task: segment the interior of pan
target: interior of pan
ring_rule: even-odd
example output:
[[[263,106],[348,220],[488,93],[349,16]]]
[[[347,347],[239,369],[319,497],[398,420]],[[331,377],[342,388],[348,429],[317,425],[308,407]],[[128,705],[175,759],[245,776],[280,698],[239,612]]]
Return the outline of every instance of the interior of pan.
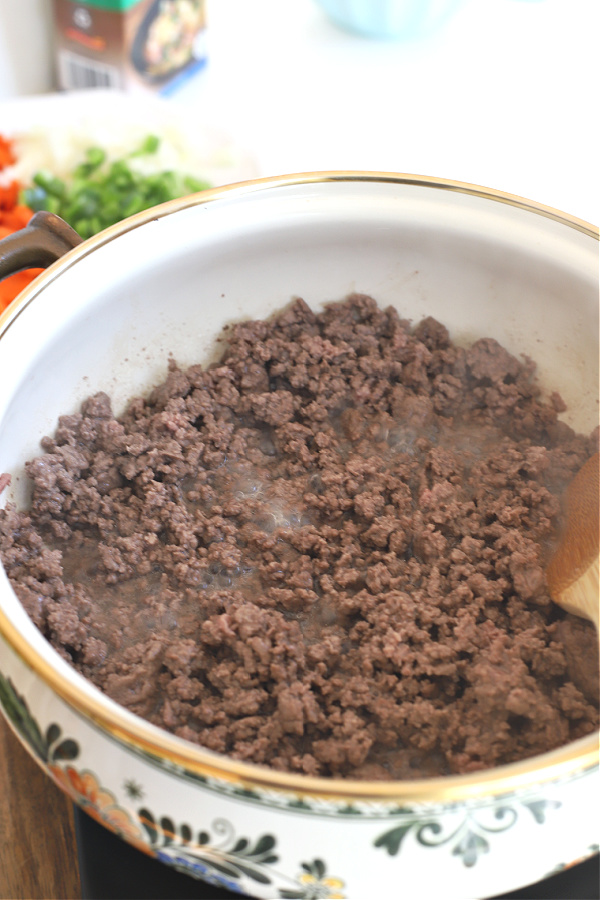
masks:
[[[598,254],[594,231],[547,210],[442,183],[418,183],[408,178],[357,176],[285,179],[214,192],[170,204],[157,214],[143,214],[83,245],[51,269],[20,299],[0,334],[0,469],[13,477],[5,497],[20,504],[28,502],[23,462],[39,453],[40,437],[53,431],[59,415],[74,412],[84,398],[99,390],[108,392],[118,413],[132,396],[143,394],[164,376],[170,355],[183,365],[214,360],[221,350],[216,340],[225,324],[248,318],[265,318],[299,295],[315,309],[355,292],[369,293],[382,305],[394,304],[403,317],[417,321],[430,314],[447,325],[453,338],[464,343],[484,335],[496,338],[514,354],[531,356],[537,363],[540,382],[547,391],[559,391],[569,407],[565,417],[578,430],[589,431],[598,423]],[[15,600],[2,590],[0,603],[40,652],[46,654]]]

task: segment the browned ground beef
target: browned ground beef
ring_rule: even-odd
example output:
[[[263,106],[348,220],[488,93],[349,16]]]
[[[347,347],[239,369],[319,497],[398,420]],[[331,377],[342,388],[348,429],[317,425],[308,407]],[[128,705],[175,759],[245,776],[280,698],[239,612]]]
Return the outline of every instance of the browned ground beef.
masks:
[[[530,360],[518,361],[492,339],[481,339],[465,350],[452,345],[445,327],[429,317],[413,328],[392,309],[381,310],[366,296],[355,296],[316,315],[300,300],[269,322],[246,322],[229,328],[222,361],[206,370],[198,365],[183,371],[172,361],[166,381],[116,419],[105,393],[86,400],[79,413],[61,417],[55,436],[42,442],[46,454],[27,464],[34,498],[27,514],[9,506],[0,516],[2,559],[18,596],[38,627],[66,659],[119,703],[160,726],[213,750],[280,769],[322,775],[396,779],[476,770],[527,757],[590,733],[598,724],[598,645],[592,625],[563,614],[549,599],[544,574],[565,484],[597,448],[598,436],[577,436],[556,417],[564,407],[558,395],[542,403]]]

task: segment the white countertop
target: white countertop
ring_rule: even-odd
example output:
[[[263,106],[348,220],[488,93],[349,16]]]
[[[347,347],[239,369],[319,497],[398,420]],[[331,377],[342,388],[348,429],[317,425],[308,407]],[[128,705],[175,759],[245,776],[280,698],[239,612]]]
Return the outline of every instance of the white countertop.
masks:
[[[429,175],[479,184],[524,196],[598,224],[600,220],[600,190],[598,124],[598,40],[600,33],[600,1],[592,0],[463,0],[456,14],[442,29],[419,41],[377,41],[352,35],[331,24],[313,0],[207,0],[209,65],[181,87],[171,100],[202,121],[219,125],[256,156],[261,176],[324,169],[371,169]]]
[[[174,102],[190,105],[196,114],[218,122],[257,155],[262,175],[324,169],[372,169],[431,175],[475,183],[528,197],[598,224],[600,220],[598,47],[600,32],[599,0],[538,0],[465,0],[445,28],[418,42],[381,42],[351,35],[330,23],[313,0],[207,0],[209,66],[174,95]]]

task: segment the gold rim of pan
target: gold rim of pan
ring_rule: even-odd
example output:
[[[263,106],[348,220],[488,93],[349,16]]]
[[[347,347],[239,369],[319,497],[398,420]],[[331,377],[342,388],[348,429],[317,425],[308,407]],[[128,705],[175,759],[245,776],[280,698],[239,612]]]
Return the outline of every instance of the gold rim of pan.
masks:
[[[81,676],[73,670],[73,678],[65,676],[39,655],[0,608],[0,633],[25,664],[66,703],[122,744],[195,775],[211,777],[249,789],[266,790],[297,797],[320,798],[347,803],[355,801],[376,801],[396,804],[425,802],[443,804],[507,794],[543,783],[570,778],[599,766],[598,732],[555,750],[512,764],[463,775],[455,775],[409,781],[362,781],[313,777],[279,772],[217,754],[178,738],[129,713],[102,695],[98,689],[86,690]],[[598,228],[578,218],[522,197],[463,182],[400,173],[349,171],[326,171],[293,174],[253,180],[216,188],[168,202],[117,224],[84,242],[55,263],[23,292],[0,317],[0,341],[12,324],[49,282],[100,246],[148,222],[184,209],[239,195],[260,192],[272,188],[330,182],[365,182],[402,184],[466,194],[509,205],[556,221],[599,241]]]

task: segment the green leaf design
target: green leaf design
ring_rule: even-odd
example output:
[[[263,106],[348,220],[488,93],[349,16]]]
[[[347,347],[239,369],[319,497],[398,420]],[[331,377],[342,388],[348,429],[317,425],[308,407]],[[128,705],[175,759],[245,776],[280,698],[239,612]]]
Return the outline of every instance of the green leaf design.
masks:
[[[259,838],[251,854],[253,856],[258,856],[273,850],[276,844],[275,838],[271,835],[267,834]]]
[[[158,840],[158,830],[156,826],[155,820],[152,814],[149,810],[143,808],[138,811],[138,817],[149,838],[151,844],[156,844]]]
[[[61,728],[55,723],[51,723],[43,735],[36,720],[31,713],[25,699],[19,694],[11,680],[0,673],[0,702],[8,719],[36,756],[44,762],[59,760],[75,760],[79,755],[80,749],[78,743],[71,739],[67,739],[52,747],[60,738],[62,733]]]
[[[512,825],[516,821],[517,813],[513,807],[503,805],[497,807],[494,811],[494,817],[498,822],[502,823],[498,830],[504,830]],[[491,831],[496,829],[489,828],[490,832]]]
[[[58,744],[58,746],[52,749],[49,755],[53,761],[71,761],[77,758],[79,754],[79,746],[73,739],[66,739]]]
[[[522,805],[529,809],[538,825],[545,823],[547,811],[561,807],[560,801],[550,800],[538,800],[536,801],[523,801]]]
[[[196,846],[192,844],[193,831],[187,823],[177,826],[169,816],[163,816],[157,821],[154,815],[146,808],[140,808],[138,812],[138,817],[148,836],[151,845],[156,851],[177,850],[182,864],[188,861],[191,866],[201,864],[225,876],[238,879],[243,875],[261,884],[271,884],[271,878],[262,870],[260,866],[278,862],[278,857],[273,851],[276,845],[275,838],[269,834],[260,836],[253,845],[247,837],[234,837],[234,830],[229,823],[220,822],[221,828],[225,824],[227,837],[222,845],[213,845],[209,832],[202,830],[198,832]]]
[[[11,680],[0,674],[0,702],[9,720],[36,755],[45,762],[48,760],[48,747],[36,721],[32,716],[25,700],[16,690]]]
[[[433,820],[431,821],[425,822],[417,829],[417,840],[422,846],[433,847],[437,846],[441,843],[444,843],[452,837],[452,835],[440,840],[431,839],[437,837],[442,831],[442,827],[439,822]]]
[[[50,746],[57,741],[60,737],[62,733],[60,727],[56,723],[52,723],[46,730],[45,739],[48,746]]]
[[[324,877],[326,871],[326,867],[324,863],[321,859],[314,859],[310,870],[316,878],[321,879]]]
[[[506,831],[513,827],[519,816],[518,807],[503,803],[494,807],[486,807],[481,810],[465,811],[464,818],[446,835],[442,825],[437,819],[421,820],[413,816],[395,827],[378,836],[374,842],[374,847],[385,848],[391,857],[397,855],[407,834],[414,830],[418,842],[425,847],[438,847],[448,844],[452,845],[452,854],[461,858],[465,866],[470,867],[474,865],[483,853],[488,853],[491,844],[486,836]],[[552,800],[520,801],[531,813],[539,824],[543,824],[548,810],[560,807],[561,802]],[[492,820],[486,815],[492,813]]]
[[[289,802],[288,807],[289,809],[304,810],[308,811],[311,810],[311,806],[306,802],[300,799]]]
[[[249,841],[245,838],[240,838],[236,843],[231,850],[231,854],[239,854],[244,852],[249,845]]]
[[[160,820],[160,827],[163,833],[163,846],[167,846],[173,843],[176,839],[176,827],[172,819],[168,817],[162,817]]]
[[[482,836],[477,834],[472,831],[467,831],[452,851],[453,856],[460,856],[463,862],[466,867],[472,867],[478,861],[480,854],[489,852],[489,843]]]
[[[260,794],[256,791],[251,789],[237,788],[235,791],[235,796],[240,798],[253,799],[260,799]]]
[[[375,848],[384,847],[390,856],[395,856],[399,851],[406,834],[417,824],[418,820],[412,820],[407,823],[396,827],[381,835],[375,840],[374,844]]]
[[[238,877],[240,872],[246,875],[253,880],[261,884],[271,884],[271,878],[266,875],[263,871],[257,868],[256,869],[248,865],[241,863],[236,859],[235,866],[239,870]]]

